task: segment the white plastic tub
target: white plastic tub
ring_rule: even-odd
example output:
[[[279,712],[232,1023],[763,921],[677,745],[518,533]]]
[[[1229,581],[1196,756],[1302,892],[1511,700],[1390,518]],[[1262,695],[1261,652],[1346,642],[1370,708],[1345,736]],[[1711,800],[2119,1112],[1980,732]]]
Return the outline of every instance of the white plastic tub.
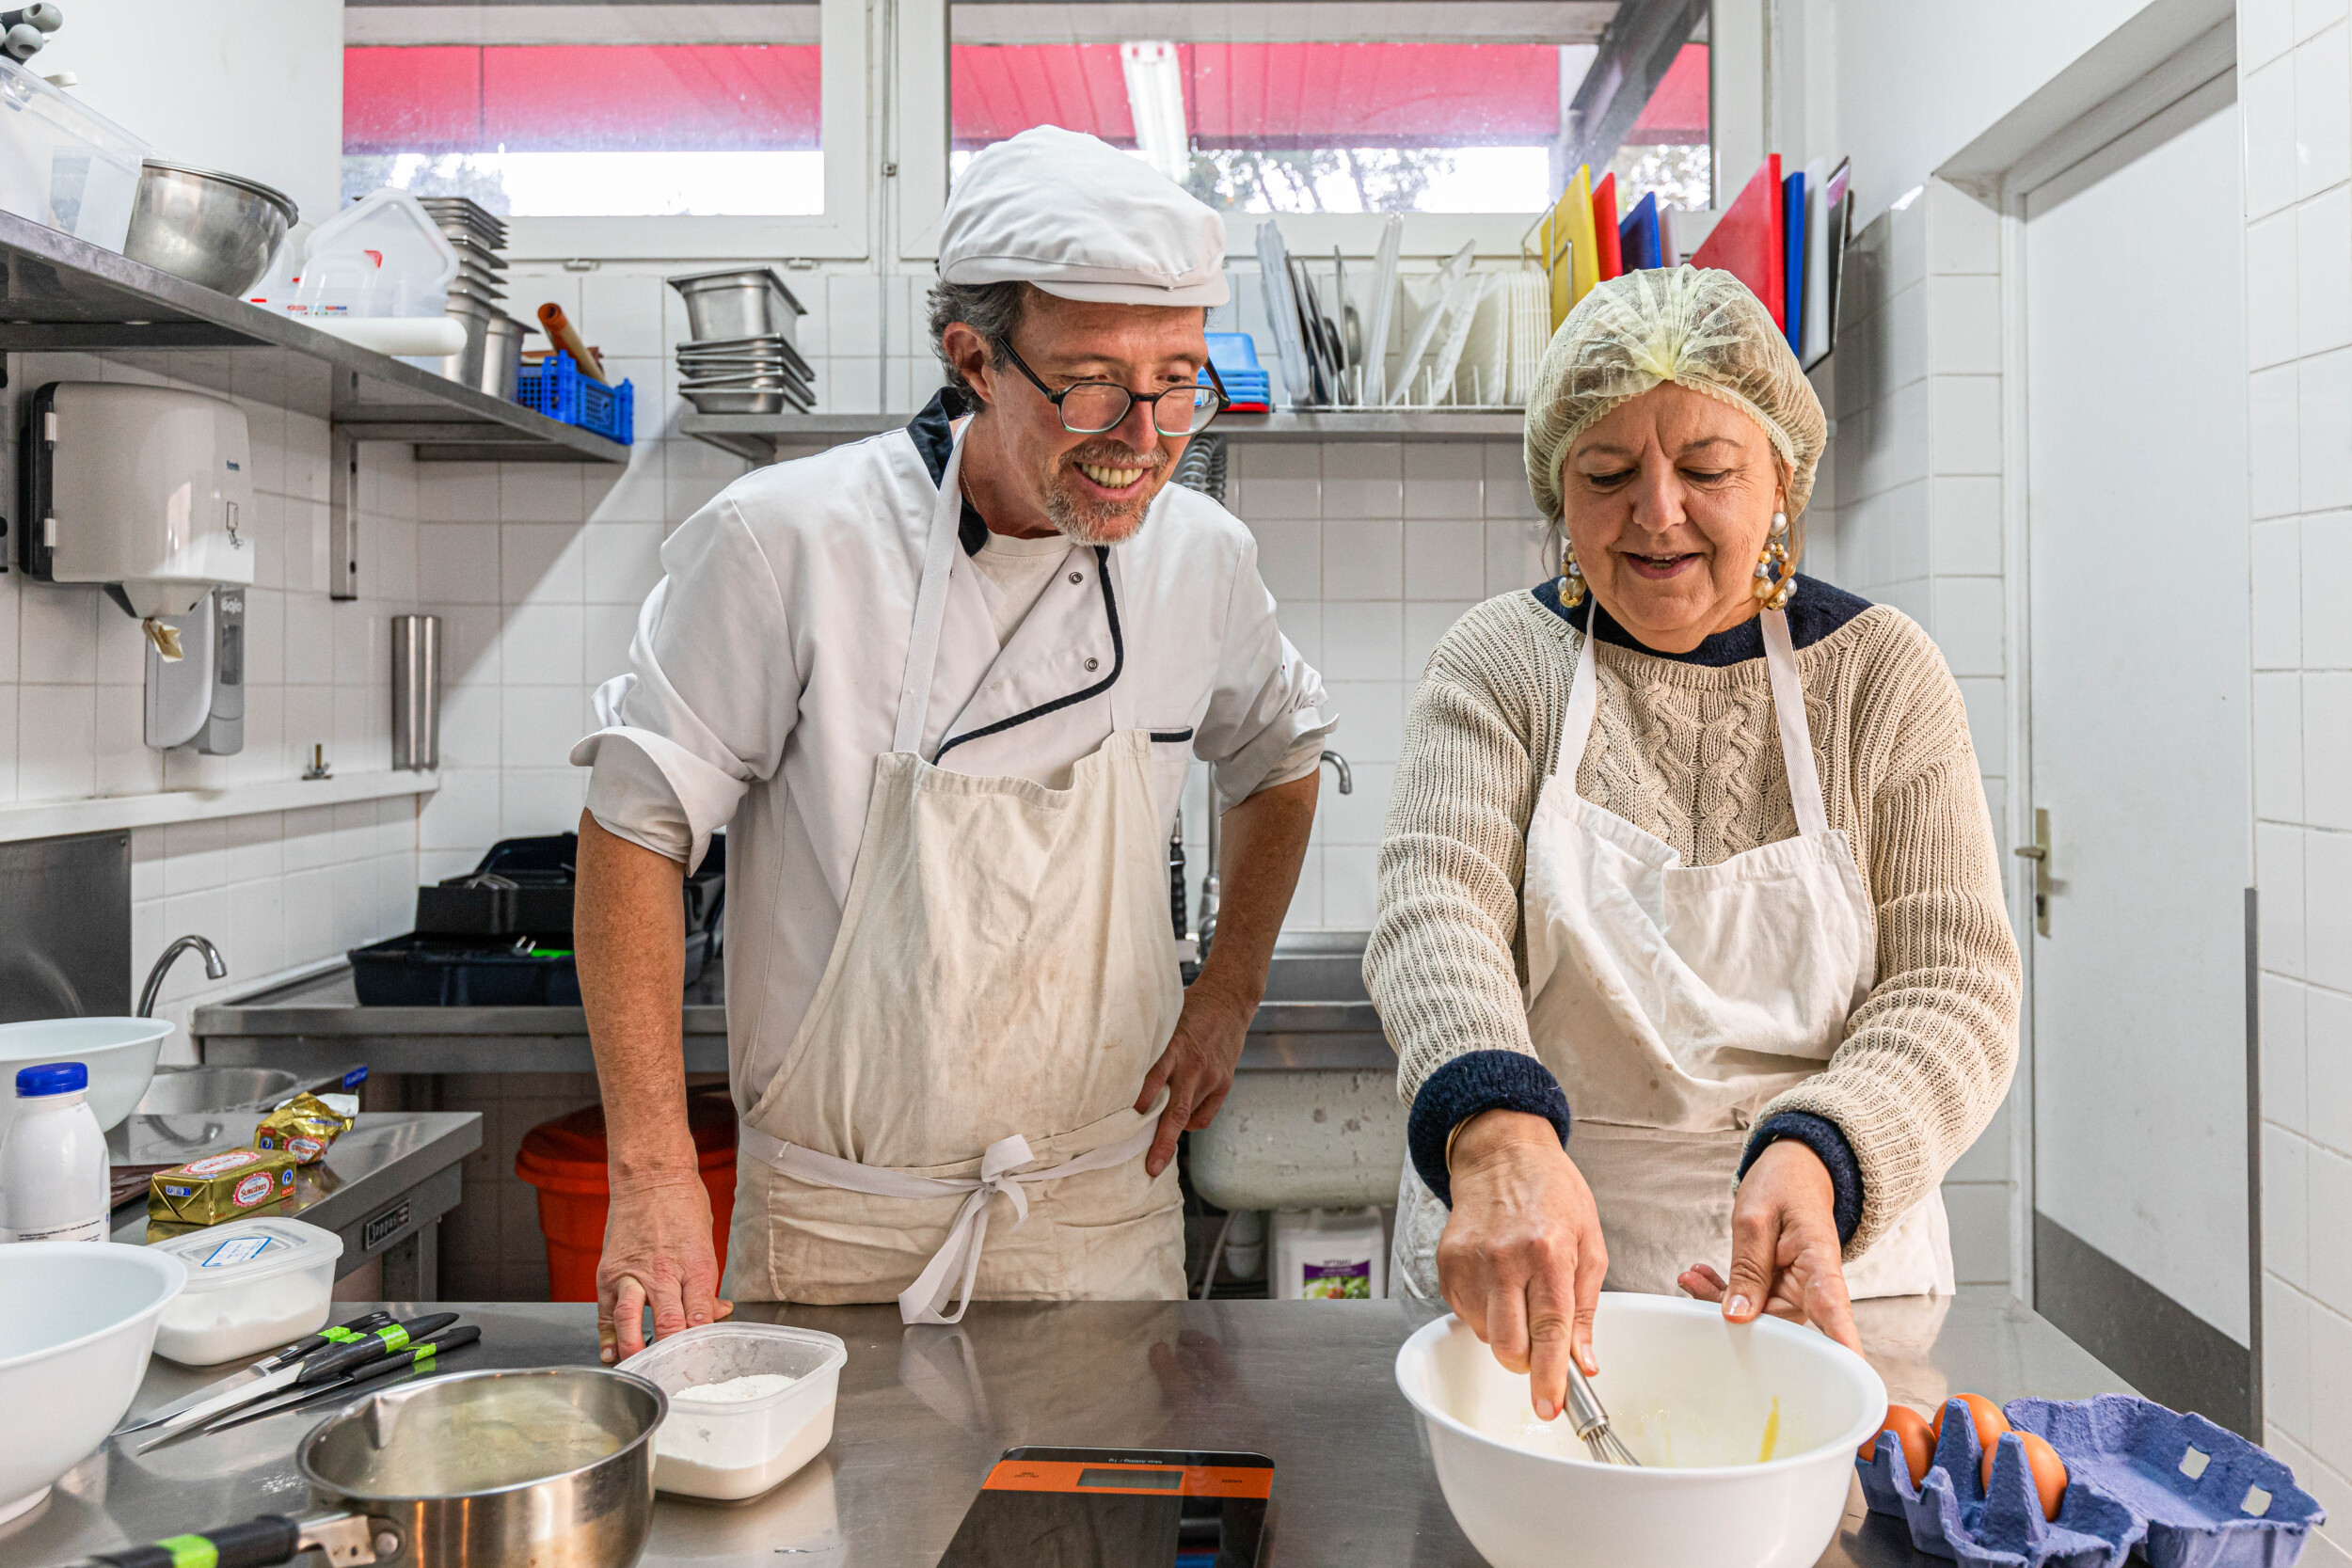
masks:
[[[230,1221],[153,1244],[152,1249],[178,1257],[187,1271],[186,1288],[166,1311],[158,1324],[155,1353],[183,1365],[199,1366],[249,1357],[315,1331],[327,1322],[336,1263],[344,1247],[339,1235],[298,1220],[267,1216]]]
[[[157,1319],[183,1287],[185,1272],[178,1259],[152,1248],[108,1243],[46,1242],[0,1245],[0,1524],[38,1506],[55,1481],[98,1448],[129,1408],[148,1369]]]
[[[620,1364],[620,1370],[640,1374],[661,1387],[670,1398],[670,1411],[655,1441],[656,1488],[680,1496],[723,1500],[745,1499],[767,1492],[802,1468],[829,1444],[834,1423],[839,1370],[846,1360],[846,1344],[836,1337],[817,1331],[769,1324],[723,1323],[692,1328],[667,1338]],[[723,1403],[697,1402],[693,1388],[762,1374],[781,1374],[794,1379],[788,1386],[760,1398]]]
[[[1618,1433],[1645,1466],[1632,1469],[1592,1463],[1565,1421],[1535,1422],[1525,1375],[1507,1372],[1468,1326],[1450,1315],[1426,1324],[1403,1345],[1395,1366],[1399,1387],[1422,1416],[1440,1488],[1462,1532],[1494,1568],[1812,1568],[1835,1536],[1850,1491],[1855,1449],[1883,1420],[1888,1396],[1867,1362],[1813,1330],[1769,1319],[1734,1328],[1711,1304],[1656,1296],[1602,1293],[1593,1341],[1602,1370],[1594,1385]]]
[[[121,252],[127,237],[148,144],[13,61],[0,57],[0,209],[59,230],[111,251]]]

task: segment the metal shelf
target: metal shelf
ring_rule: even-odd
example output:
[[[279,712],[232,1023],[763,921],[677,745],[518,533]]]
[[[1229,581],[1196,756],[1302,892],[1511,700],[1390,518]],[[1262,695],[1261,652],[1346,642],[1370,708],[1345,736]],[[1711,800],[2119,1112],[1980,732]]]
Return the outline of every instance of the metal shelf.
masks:
[[[1516,409],[1289,410],[1263,415],[1227,414],[1211,427],[1211,433],[1244,442],[1408,442],[1516,440],[1523,435],[1523,412]],[[903,414],[686,414],[679,419],[680,432],[759,465],[775,461],[778,448],[796,445],[832,445],[903,427],[911,417]]]
[[[89,351],[212,390],[327,419],[354,439],[409,443],[420,460],[626,463],[629,448],[314,329],[302,322],[211,291],[16,215],[0,212],[0,352]]]

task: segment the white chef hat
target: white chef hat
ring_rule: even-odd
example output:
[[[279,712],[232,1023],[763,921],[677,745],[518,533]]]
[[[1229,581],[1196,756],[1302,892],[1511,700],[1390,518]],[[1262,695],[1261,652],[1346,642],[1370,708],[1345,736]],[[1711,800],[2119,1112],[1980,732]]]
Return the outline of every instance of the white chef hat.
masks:
[[[978,151],[953,185],[942,221],[939,276],[945,283],[973,285],[1024,280],[1056,296],[1083,301],[1181,307],[1221,307],[1230,297],[1224,268],[1225,227],[1219,214],[1143,162],[1089,135],[1041,125]]]

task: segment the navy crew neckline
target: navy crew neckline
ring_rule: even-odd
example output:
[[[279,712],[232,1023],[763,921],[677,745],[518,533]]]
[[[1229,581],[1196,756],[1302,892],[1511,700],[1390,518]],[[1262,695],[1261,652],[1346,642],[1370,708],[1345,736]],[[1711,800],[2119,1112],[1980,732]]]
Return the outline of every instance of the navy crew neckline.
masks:
[[[942,480],[954,442],[952,420],[970,410],[967,398],[956,388],[942,387],[906,428],[935,485]],[[988,531],[985,521],[966,498],[962,502],[959,527],[960,543],[966,556],[977,555],[987,542]]]
[[[1760,616],[1703,640],[1695,648],[1684,653],[1661,652],[1647,647],[1603,612],[1598,635],[1603,642],[1662,659],[1712,668],[1724,668],[1764,657]],[[1826,639],[1872,606],[1870,602],[1816,578],[1799,574],[1797,589],[1787,609],[1792,644],[1800,650]],[[1597,604],[1589,595],[1583,604],[1569,609],[1561,604],[1558,578],[1549,578],[1531,591],[1537,602],[1582,633]]]

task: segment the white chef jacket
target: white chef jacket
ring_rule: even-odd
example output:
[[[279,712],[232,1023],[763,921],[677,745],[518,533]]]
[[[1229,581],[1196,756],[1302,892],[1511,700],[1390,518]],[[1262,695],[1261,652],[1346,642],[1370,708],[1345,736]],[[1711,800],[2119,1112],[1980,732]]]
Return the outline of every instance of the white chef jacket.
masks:
[[[587,807],[605,830],[693,867],[717,827],[729,825],[726,956],[732,1088],[739,1109],[749,1109],[777,1069],[820,979],[839,930],[878,757],[890,750],[927,536],[948,445],[946,412],[937,400],[908,428],[747,474],[672,532],[661,552],[666,576],[646,600],[630,650],[631,669],[596,691],[598,728],[572,750],[573,764],[593,767]],[[1280,633],[1248,530],[1205,495],[1169,484],[1107,573],[1106,551],[1073,544],[1055,579],[1001,648],[972,554],[985,531],[967,506],[920,749],[948,771],[1025,777],[1054,788],[1112,733],[1108,691],[1115,673],[1134,721],[1152,731],[1163,827],[1171,827],[1190,757],[1209,761],[1223,797],[1235,800],[1311,770],[1331,722],[1320,677]]]

